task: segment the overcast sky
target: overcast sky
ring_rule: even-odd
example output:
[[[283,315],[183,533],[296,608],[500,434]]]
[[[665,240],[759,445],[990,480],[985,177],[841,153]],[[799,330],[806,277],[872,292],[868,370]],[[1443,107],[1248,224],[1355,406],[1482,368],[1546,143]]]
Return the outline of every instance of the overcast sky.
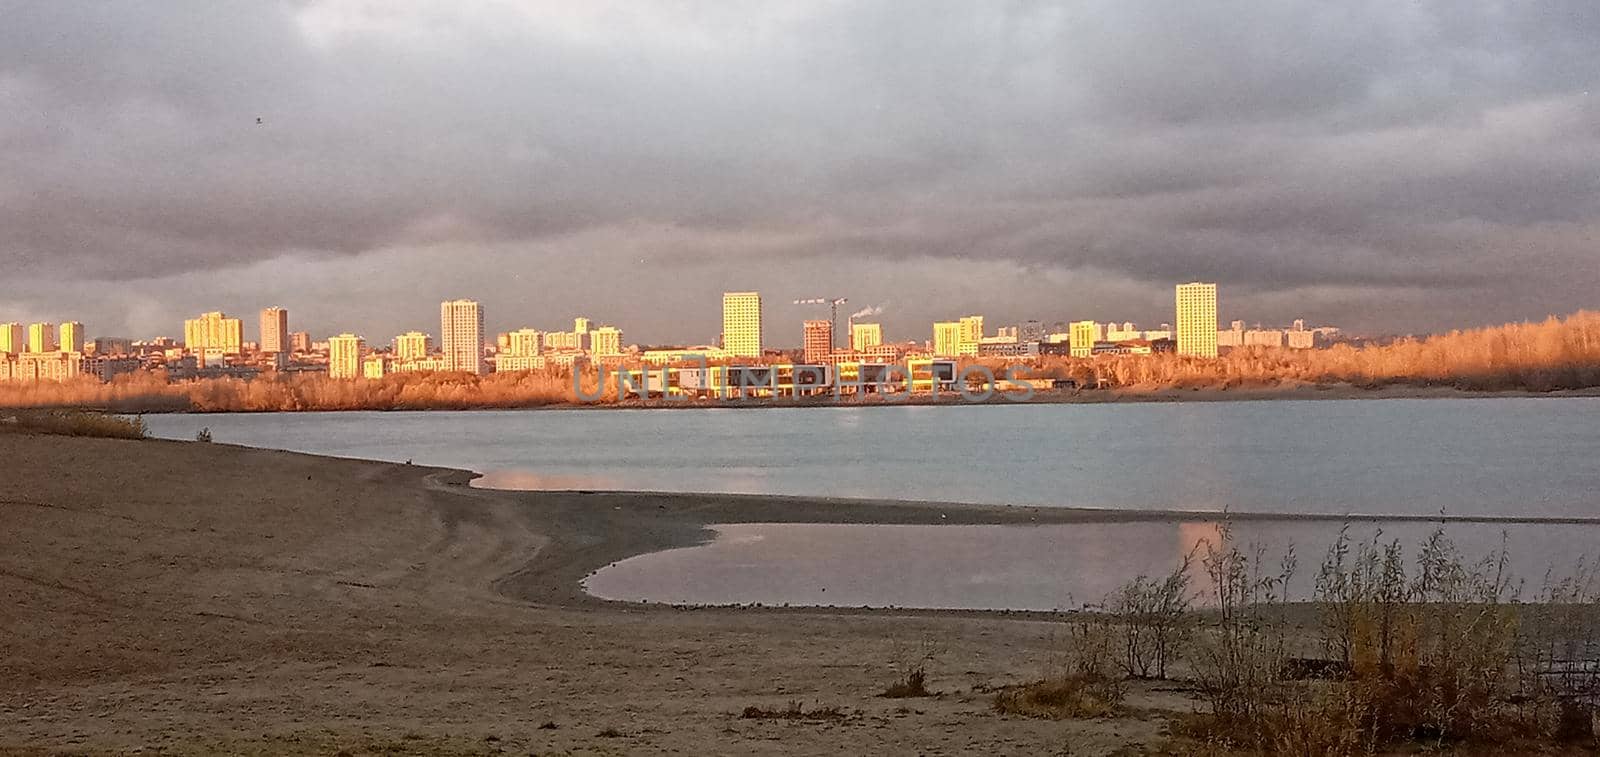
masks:
[[[788,304],[796,298],[846,296],[854,308],[882,304],[887,338],[929,338],[929,322],[978,311],[992,326],[1025,319],[1171,321],[1173,284],[1194,279],[1219,281],[1222,318],[1283,324],[1296,317],[1375,333],[1448,329],[1600,307],[1600,6],[1595,0],[1090,0],[1082,2],[730,2],[371,0],[304,2],[0,0],[0,320],[84,320],[91,335],[181,335],[182,318],[217,308],[243,317],[252,340],[260,307],[286,305],[295,330],[360,332],[376,343],[413,328],[437,333],[439,300],[466,296],[484,302],[490,330],[569,327],[574,314],[621,326],[629,343],[714,341],[723,289],[759,289],[766,299],[768,341],[799,344],[799,320],[824,312]]]

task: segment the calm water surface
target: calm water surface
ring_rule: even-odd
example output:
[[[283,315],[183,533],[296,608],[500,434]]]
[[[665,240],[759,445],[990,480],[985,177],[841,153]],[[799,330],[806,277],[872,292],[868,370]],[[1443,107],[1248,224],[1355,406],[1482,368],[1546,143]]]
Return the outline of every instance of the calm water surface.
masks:
[[[1298,514],[1557,516],[1600,518],[1600,401],[1596,399],[1499,399],[771,409],[617,410],[148,416],[154,435],[184,439],[209,426],[216,441],[334,455],[467,468],[486,474],[479,484],[505,488],[604,489],[788,494],[1030,505]],[[600,571],[584,582],[589,592],[607,598],[702,604],[770,604],[1025,609],[1067,608],[1094,601],[1134,575],[1164,573],[1216,530],[1215,521],[1016,526],[727,525],[707,545],[634,557]],[[1494,549],[1505,534],[1517,573],[1538,583],[1547,568],[1561,569],[1600,546],[1600,525],[1453,525],[1449,532],[1473,557]],[[1301,555],[1301,581],[1308,582],[1338,524],[1282,520],[1237,523],[1236,541],[1260,544],[1276,557],[1293,545]],[[1433,527],[1419,522],[1352,525],[1355,537],[1419,541]]]
[[[1056,506],[1302,513],[1570,515],[1600,515],[1600,399],[1292,401],[1144,404],[770,409],[513,411],[149,416],[155,435],[191,439],[201,427],[210,427],[217,441],[335,455],[467,468],[486,473],[484,484],[508,488],[570,488],[789,494]]]
[[[1189,521],[1020,526],[854,525],[830,524],[739,524],[715,526],[716,539],[708,545],[642,555],[612,564],[585,579],[587,592],[608,599],[701,605],[740,604],[1039,610],[1072,609],[1097,602],[1135,576],[1166,576],[1191,555],[1191,588],[1203,598],[1210,588],[1201,564],[1207,545],[1223,546],[1217,522]],[[1475,562],[1505,549],[1511,574],[1528,580],[1528,593],[1539,590],[1547,571],[1566,576],[1579,559],[1600,555],[1600,526],[1535,524],[1493,526],[1459,523],[1443,527],[1466,560]],[[1341,526],[1301,521],[1244,521],[1231,524],[1230,541],[1252,555],[1260,545],[1270,575],[1277,575],[1291,548],[1299,566],[1290,575],[1290,596],[1310,599],[1317,570]],[[1386,544],[1397,539],[1414,559],[1415,549],[1439,525],[1414,522],[1348,525],[1349,537],[1356,542]]]

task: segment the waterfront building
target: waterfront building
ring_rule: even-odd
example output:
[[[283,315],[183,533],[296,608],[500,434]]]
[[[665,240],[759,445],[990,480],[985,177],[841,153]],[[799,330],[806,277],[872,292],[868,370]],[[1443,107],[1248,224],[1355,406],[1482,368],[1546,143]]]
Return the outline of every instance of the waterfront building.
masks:
[[[261,311],[260,318],[260,337],[259,348],[262,352],[275,354],[287,352],[290,346],[288,324],[288,310],[281,307],[269,307]]]
[[[1202,357],[1217,357],[1217,288],[1215,283],[1190,282],[1176,286],[1176,337],[1178,354]]]
[[[803,320],[803,360],[808,363],[818,363],[824,361],[833,351],[833,325],[831,321],[826,319]]]
[[[542,332],[529,328],[524,328],[507,334],[507,343],[502,353],[520,357],[539,355],[543,350]]]
[[[55,325],[47,322],[29,324],[28,329],[26,352],[36,354],[48,353],[57,351],[56,342],[57,335]]]
[[[622,355],[622,334],[621,330],[609,325],[603,325],[590,332],[590,352],[597,357],[613,357]]]
[[[66,352],[79,353],[83,352],[85,340],[84,327],[81,322],[71,321],[61,323],[58,328],[58,334],[57,349]]]
[[[861,352],[882,344],[882,328],[880,323],[852,323],[850,327],[851,350]]]
[[[482,375],[485,371],[483,355],[484,313],[481,304],[473,300],[459,299],[441,303],[441,343],[446,370]]]
[[[724,292],[723,297],[722,347],[731,357],[759,359],[762,355],[762,304],[759,292]]]
[[[0,355],[11,354],[17,354],[27,351],[27,330],[23,324],[14,322],[0,324]]]
[[[428,357],[431,351],[431,339],[425,332],[411,331],[395,337],[393,344],[394,357],[401,362],[420,360]]]
[[[186,320],[184,326],[184,347],[197,356],[216,356],[237,355],[241,353],[243,344],[242,331],[242,320],[235,318],[228,318],[222,311],[206,312],[194,319]]]
[[[334,379],[354,379],[363,376],[363,367],[362,363],[365,344],[361,337],[348,333],[329,338],[328,347],[328,376]]]
[[[951,358],[961,356],[962,328],[961,321],[953,322],[937,322],[933,324],[933,356],[938,357]]]
[[[1070,353],[1072,357],[1090,357],[1093,353],[1095,344],[1101,341],[1100,325],[1093,321],[1078,321],[1070,324],[1069,328],[1070,346]]]

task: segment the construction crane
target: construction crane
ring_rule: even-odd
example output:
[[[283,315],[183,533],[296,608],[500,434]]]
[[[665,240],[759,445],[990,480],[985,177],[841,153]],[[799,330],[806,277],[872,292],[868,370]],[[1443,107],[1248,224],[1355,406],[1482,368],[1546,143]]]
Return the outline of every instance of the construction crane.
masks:
[[[815,298],[794,300],[794,305],[829,305],[831,316],[830,350],[836,350],[838,306],[847,302],[847,298]]]

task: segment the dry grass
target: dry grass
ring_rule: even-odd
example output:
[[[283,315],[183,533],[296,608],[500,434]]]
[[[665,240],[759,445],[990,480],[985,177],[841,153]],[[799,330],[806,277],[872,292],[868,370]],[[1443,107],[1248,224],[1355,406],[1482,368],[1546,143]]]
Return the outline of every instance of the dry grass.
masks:
[[[746,707],[740,714],[741,719],[765,719],[819,721],[843,720],[849,716],[839,707],[819,707],[807,710],[799,700],[792,700],[782,709],[767,709],[756,706]]]
[[[926,687],[927,672],[924,667],[919,666],[907,672],[905,676],[894,682],[878,696],[885,698],[907,698],[928,697],[933,695]]]
[[[6,415],[0,415],[0,430],[73,436],[131,439],[145,439],[148,431],[142,418],[72,410],[19,410]]]
[[[1045,358],[1030,375],[1077,379],[1081,385],[1093,386],[1096,379],[1106,379],[1114,386],[1148,388],[1226,388],[1291,384],[1347,384],[1369,388],[1393,385],[1453,387],[1466,390],[1516,390],[1547,391],[1600,386],[1600,313],[1582,311],[1563,318],[1552,317],[1540,323],[1520,323],[1395,341],[1390,344],[1359,347],[1343,345],[1317,351],[1257,348],[1236,349],[1216,360],[1197,360],[1171,355],[1141,356],[1103,356],[1095,359]]]
[[[1115,717],[1121,714],[1126,692],[1125,683],[1116,677],[1073,675],[1039,681],[1002,690],[995,697],[993,708],[997,713],[1047,719],[1077,719]]]

